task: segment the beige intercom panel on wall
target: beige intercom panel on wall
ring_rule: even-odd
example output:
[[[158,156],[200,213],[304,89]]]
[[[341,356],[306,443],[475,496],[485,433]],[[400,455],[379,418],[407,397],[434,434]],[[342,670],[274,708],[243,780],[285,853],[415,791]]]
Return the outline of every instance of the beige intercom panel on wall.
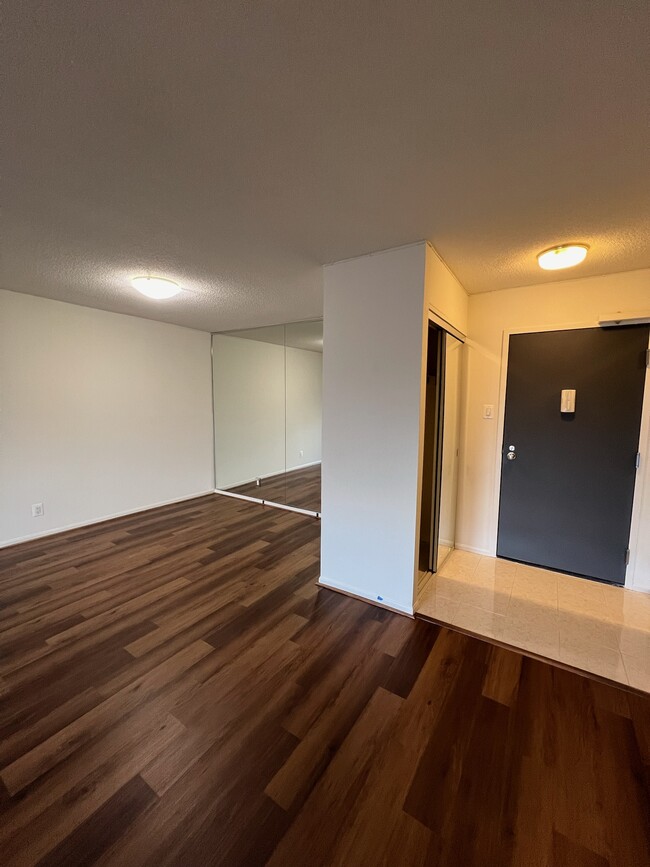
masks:
[[[574,413],[575,411],[576,389],[565,389],[561,391],[561,413]]]

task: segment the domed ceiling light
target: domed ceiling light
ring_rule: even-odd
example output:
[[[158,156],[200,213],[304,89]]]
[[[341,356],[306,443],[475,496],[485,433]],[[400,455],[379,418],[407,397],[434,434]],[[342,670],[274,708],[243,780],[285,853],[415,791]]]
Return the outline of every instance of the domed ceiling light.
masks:
[[[588,245],[580,243],[572,243],[555,246],[541,252],[537,255],[538,265],[545,270],[558,270],[573,267],[581,263],[586,257],[589,249]]]
[[[149,276],[135,276],[131,281],[133,286],[142,294],[150,298],[158,300],[162,300],[170,298],[181,292],[182,288],[175,282],[166,278]]]

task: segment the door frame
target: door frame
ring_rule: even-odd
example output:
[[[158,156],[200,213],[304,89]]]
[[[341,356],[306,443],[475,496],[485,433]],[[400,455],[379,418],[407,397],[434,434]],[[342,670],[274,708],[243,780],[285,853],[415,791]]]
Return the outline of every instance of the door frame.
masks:
[[[429,323],[433,324],[456,339],[466,347],[471,346],[471,341],[465,333],[454,326],[433,306],[430,304],[425,306],[422,324],[422,361],[420,391],[420,422],[418,452],[418,470],[417,503],[414,545],[414,570],[413,603],[415,607],[424,587],[433,573],[419,569],[419,545],[421,526],[421,505],[423,478],[425,410],[426,398],[426,358]],[[462,356],[460,400],[459,468],[456,491],[460,491],[462,458],[465,452],[464,439],[464,419],[467,395],[467,360],[465,351]],[[456,521],[458,518],[460,497],[456,499]]]
[[[505,421],[505,406],[510,340],[511,335],[573,330],[591,328],[602,328],[595,320],[550,325],[538,325],[527,327],[523,326],[502,330],[501,362],[497,411],[497,421],[495,459],[494,494],[492,501],[490,521],[491,540],[490,555],[496,556],[498,533],[498,518],[501,493],[502,450]],[[646,467],[646,462],[650,461],[650,367],[646,367],[645,381],[638,450],[641,456],[640,463],[635,482],[629,545],[630,557],[625,576],[624,589],[634,589],[641,514],[644,490],[646,486],[650,489],[650,467]]]

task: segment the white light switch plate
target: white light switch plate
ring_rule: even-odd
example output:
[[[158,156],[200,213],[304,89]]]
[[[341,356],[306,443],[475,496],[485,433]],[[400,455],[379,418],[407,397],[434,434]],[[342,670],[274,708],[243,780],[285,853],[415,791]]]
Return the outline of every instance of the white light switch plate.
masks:
[[[492,419],[494,416],[494,405],[484,405],[483,410],[483,418],[488,419]]]

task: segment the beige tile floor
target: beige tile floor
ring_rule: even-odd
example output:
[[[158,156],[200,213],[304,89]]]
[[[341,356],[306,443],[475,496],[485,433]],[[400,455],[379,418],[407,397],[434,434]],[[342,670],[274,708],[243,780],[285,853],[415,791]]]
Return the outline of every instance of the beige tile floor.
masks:
[[[650,692],[650,594],[628,590],[508,561],[455,550],[444,563],[439,573],[431,577],[424,587],[416,605],[416,612],[434,619],[644,691]]]

